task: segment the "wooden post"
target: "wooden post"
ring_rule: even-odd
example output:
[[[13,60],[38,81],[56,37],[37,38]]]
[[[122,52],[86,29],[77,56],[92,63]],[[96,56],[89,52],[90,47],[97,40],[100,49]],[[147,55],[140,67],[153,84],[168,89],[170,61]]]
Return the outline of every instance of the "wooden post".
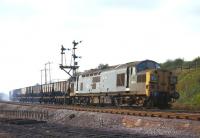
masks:
[[[197,61],[195,61],[195,70],[197,70]]]

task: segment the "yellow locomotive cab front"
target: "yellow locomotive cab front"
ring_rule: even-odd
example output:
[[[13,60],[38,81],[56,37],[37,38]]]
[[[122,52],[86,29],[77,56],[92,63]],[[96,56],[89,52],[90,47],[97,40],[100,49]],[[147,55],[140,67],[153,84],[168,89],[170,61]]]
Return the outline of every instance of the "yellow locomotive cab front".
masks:
[[[179,98],[179,94],[176,90],[177,77],[172,74],[172,72],[165,70],[160,69],[158,70],[150,70],[146,72],[146,95],[148,98],[147,103],[149,103],[154,106],[162,106],[160,107],[168,106],[170,102],[172,102]]]

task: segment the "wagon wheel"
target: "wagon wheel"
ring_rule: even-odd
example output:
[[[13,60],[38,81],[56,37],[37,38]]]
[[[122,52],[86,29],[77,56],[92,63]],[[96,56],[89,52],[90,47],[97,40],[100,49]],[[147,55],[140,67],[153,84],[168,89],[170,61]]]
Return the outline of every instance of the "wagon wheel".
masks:
[[[115,97],[114,96],[113,101],[114,106],[118,106],[116,107],[120,106],[120,98],[119,97]]]

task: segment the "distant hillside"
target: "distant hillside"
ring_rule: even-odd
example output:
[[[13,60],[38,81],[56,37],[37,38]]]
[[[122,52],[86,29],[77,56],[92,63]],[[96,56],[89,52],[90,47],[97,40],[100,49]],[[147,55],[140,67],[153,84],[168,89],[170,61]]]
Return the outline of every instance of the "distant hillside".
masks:
[[[200,68],[196,69],[188,70],[184,70],[178,73],[178,78],[177,91],[180,92],[180,99],[173,105],[176,107],[184,108],[189,109],[196,109],[200,110]]]

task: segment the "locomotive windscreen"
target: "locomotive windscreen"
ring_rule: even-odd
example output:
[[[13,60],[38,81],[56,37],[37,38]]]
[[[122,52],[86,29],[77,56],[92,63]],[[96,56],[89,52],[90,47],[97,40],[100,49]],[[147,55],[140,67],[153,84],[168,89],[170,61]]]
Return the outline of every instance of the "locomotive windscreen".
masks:
[[[147,60],[140,62],[136,67],[136,71],[139,72],[149,69],[156,69],[160,68],[160,65],[154,61],[148,60]]]

